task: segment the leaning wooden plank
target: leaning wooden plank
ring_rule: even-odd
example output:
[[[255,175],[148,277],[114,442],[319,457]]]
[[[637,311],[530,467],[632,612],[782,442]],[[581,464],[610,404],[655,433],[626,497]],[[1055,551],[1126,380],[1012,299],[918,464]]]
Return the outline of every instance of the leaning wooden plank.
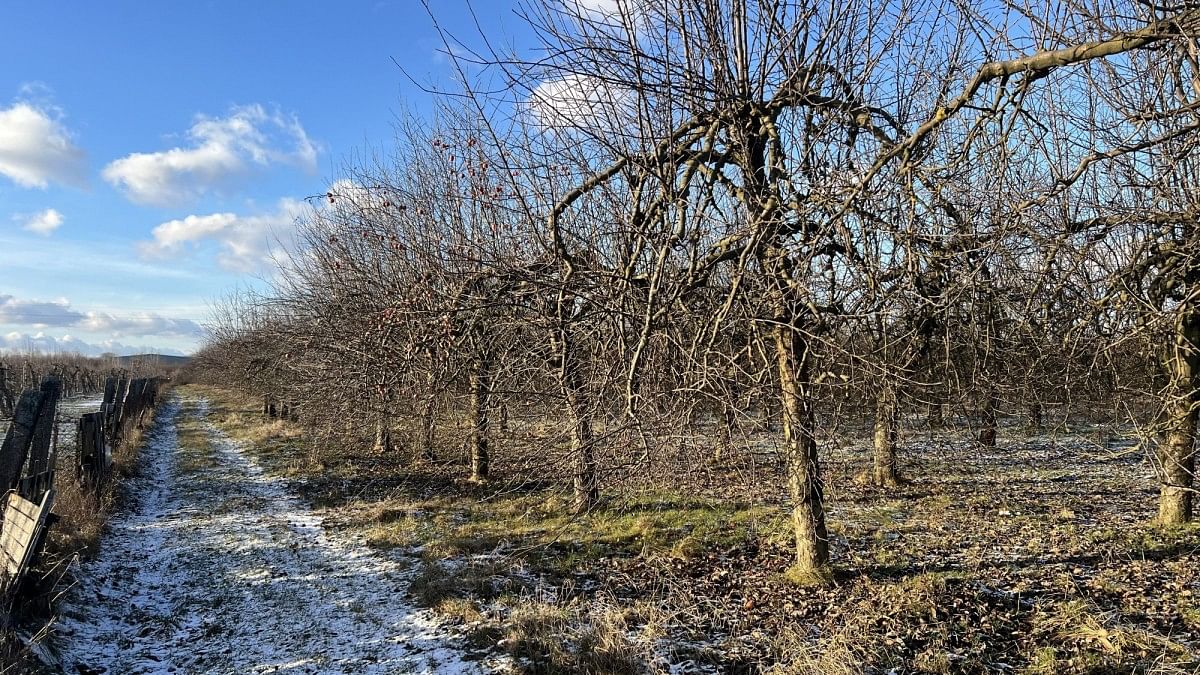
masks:
[[[30,544],[35,533],[38,505],[24,499],[14,492],[10,492],[7,497],[3,524],[0,528],[0,552],[3,556],[3,572],[6,579],[11,579],[19,572],[21,563],[24,559],[26,549]]]
[[[4,514],[4,520],[0,528],[0,592],[7,596],[16,588],[25,572],[35,559],[37,544],[44,539],[41,535],[53,505],[54,490],[50,489],[46,491],[39,503],[30,502],[14,492],[8,493]]]
[[[16,486],[27,457],[34,430],[41,401],[42,392],[34,390],[26,390],[22,394],[17,404],[13,419],[6,433],[3,444],[0,448],[0,490],[9,490]]]

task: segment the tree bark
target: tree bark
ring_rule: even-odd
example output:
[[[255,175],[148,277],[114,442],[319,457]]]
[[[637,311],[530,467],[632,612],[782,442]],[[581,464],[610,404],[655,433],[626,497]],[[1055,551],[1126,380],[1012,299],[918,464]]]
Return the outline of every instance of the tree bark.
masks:
[[[558,330],[555,338],[559,370],[560,385],[566,401],[571,423],[571,438],[570,453],[573,465],[574,510],[578,513],[587,511],[597,503],[599,498],[596,463],[594,454],[593,419],[588,400],[584,375],[577,348],[566,330]]]
[[[979,444],[986,448],[995,448],[997,440],[997,408],[998,404],[994,389],[989,384],[989,389],[985,397],[983,408],[981,412],[982,424],[978,440]]]
[[[389,416],[381,412],[377,417],[376,421],[375,440],[373,449],[376,454],[390,454],[394,449],[392,438],[391,422]]]
[[[714,461],[721,462],[724,458],[732,449],[735,430],[736,418],[736,414],[734,406],[727,401],[722,404],[721,425],[721,438],[716,448],[714,455]]]
[[[1163,525],[1177,525],[1190,522],[1193,515],[1193,494],[1197,416],[1200,403],[1197,386],[1200,375],[1200,313],[1193,312],[1182,317],[1177,325],[1175,341],[1169,349],[1166,361],[1172,380],[1174,396],[1167,406],[1167,430],[1165,442],[1158,449],[1161,477],[1158,522]]]
[[[896,445],[898,421],[898,404],[897,395],[894,385],[890,382],[883,384],[877,395],[874,431],[874,452],[873,483],[879,487],[895,486],[899,484],[899,477],[897,467],[897,452]]]
[[[945,427],[944,407],[943,403],[939,401],[929,403],[927,419],[929,427],[935,429]]]
[[[436,404],[436,377],[433,365],[433,357],[430,355],[430,367],[426,375],[426,383],[425,398],[421,416],[419,434],[419,455],[422,459],[432,462],[437,458],[434,449],[434,439]]]
[[[492,388],[492,377],[490,360],[485,354],[475,358],[470,378],[472,429],[470,444],[470,464],[471,470],[470,481],[483,482],[489,478],[489,449],[488,445],[489,425],[489,399]]]
[[[810,357],[807,345],[799,331],[779,321],[773,329],[778,366],[783,440],[788,486],[793,505],[792,518],[796,549],[796,570],[803,575],[823,577],[827,574],[829,563],[828,534],[826,528],[814,430],[813,396],[810,379]]]

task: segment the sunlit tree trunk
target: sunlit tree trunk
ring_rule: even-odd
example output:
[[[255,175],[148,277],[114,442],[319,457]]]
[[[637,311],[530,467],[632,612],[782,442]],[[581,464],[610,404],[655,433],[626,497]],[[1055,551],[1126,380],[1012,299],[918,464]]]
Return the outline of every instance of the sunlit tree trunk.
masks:
[[[489,446],[489,400],[493,384],[493,376],[490,358],[486,355],[481,355],[475,358],[470,379],[472,430],[470,442],[470,453],[471,481],[482,482],[488,480],[490,467]]]
[[[896,486],[899,482],[897,463],[897,450],[896,446],[898,422],[898,404],[896,388],[889,382],[882,386],[877,394],[874,433],[874,454],[873,481],[876,486]]]
[[[786,462],[787,481],[792,503],[792,518],[796,550],[796,567],[801,573],[823,575],[829,565],[829,552],[814,430],[813,398],[810,379],[810,357],[807,345],[799,332],[782,323],[774,328],[774,340],[778,366],[782,420],[782,439]]]
[[[1200,378],[1200,312],[1188,312],[1177,323],[1175,341],[1169,349],[1165,363],[1171,376],[1174,396],[1167,406],[1167,431],[1165,441],[1158,449],[1161,479],[1158,522],[1164,525],[1175,525],[1190,522],[1193,514],[1193,495],[1197,417],[1200,400],[1196,386]]]
[[[434,449],[434,436],[437,392],[437,381],[434,363],[433,351],[427,353],[429,360],[429,368],[426,374],[424,401],[420,417],[418,434],[419,438],[418,446],[419,450],[419,457],[428,461],[434,461],[436,457]]]
[[[770,329],[777,363],[783,456],[788,487],[792,503],[792,523],[794,532],[796,560],[794,569],[802,576],[814,579],[823,579],[827,576],[830,560],[819,465],[815,437],[814,391],[811,379],[812,357],[804,330],[803,320],[793,287],[792,265],[785,250],[776,248],[769,251],[764,261],[771,285],[772,301],[775,318]]]
[[[593,417],[586,391],[585,376],[577,347],[573,342],[567,330],[559,329],[555,334],[560,386],[566,402],[571,426],[570,455],[572,459],[572,481],[574,497],[574,508],[576,512],[583,512],[595,505],[599,497],[596,463],[594,453],[594,440]]]
[[[390,417],[385,413],[381,413],[376,416],[375,431],[375,438],[373,450],[376,454],[390,454],[394,449]]]

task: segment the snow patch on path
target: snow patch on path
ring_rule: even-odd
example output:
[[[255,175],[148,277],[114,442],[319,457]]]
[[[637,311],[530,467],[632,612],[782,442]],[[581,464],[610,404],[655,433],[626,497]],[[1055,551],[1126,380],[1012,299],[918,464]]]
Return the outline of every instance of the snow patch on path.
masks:
[[[313,511],[289,493],[283,480],[269,476],[231,440],[205,419],[207,402],[182,402],[173,396],[163,405],[144,451],[145,471],[131,482],[137,505],[111,522],[97,559],[80,565],[77,585],[64,600],[57,628],[62,667],[66,672],[147,673],[488,673],[501,666],[463,660],[451,634],[426,611],[412,607],[405,594],[415,569],[406,562],[378,555],[353,538],[326,531]],[[215,456],[215,465],[182,474],[177,461],[180,452],[177,425],[183,416],[199,417]]]

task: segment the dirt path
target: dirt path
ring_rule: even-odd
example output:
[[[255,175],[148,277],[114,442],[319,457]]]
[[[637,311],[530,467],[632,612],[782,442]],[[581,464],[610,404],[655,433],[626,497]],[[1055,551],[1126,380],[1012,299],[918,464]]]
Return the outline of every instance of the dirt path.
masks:
[[[476,662],[463,662],[444,629],[407,602],[405,592],[412,572],[403,564],[325,530],[309,508],[289,494],[284,482],[268,476],[206,418],[206,401],[167,400],[145,449],[146,470],[132,484],[137,504],[112,522],[97,559],[81,566],[78,584],[64,601],[57,629],[62,668],[68,673],[490,673]],[[181,429],[191,428],[188,445],[180,444]]]

